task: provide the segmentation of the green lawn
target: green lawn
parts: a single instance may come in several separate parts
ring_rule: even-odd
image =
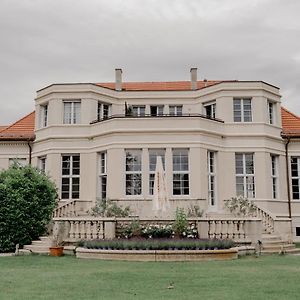
[[[0,257],[0,299],[23,299],[111,299],[181,299],[185,300],[198,299],[232,299],[254,300],[261,299],[273,299],[300,299],[300,256],[287,256],[249,257],[232,261],[212,262],[181,262],[176,263],[166,262],[162,263],[148,262],[120,262],[78,259],[69,256],[58,258],[43,256],[22,256],[18,257]],[[171,281],[174,285],[174,289],[167,289]]]

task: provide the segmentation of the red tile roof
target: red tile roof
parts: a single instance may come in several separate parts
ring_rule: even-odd
[[[281,107],[281,111],[282,123],[283,134],[289,136],[300,136],[300,117],[297,116],[283,107]]]
[[[191,81],[176,81],[172,82],[123,82],[122,85],[122,90],[125,91],[186,91],[191,90]],[[216,81],[208,80],[206,81],[197,81],[197,89],[201,89],[223,82],[235,82],[235,80],[231,81]],[[106,88],[111,89],[115,89],[115,84],[114,82],[111,82],[107,83],[96,83],[96,85]]]
[[[16,122],[0,131],[0,140],[34,140],[35,135],[34,134],[35,112],[32,112]]]
[[[0,132],[6,128],[8,127],[6,126],[0,126]]]

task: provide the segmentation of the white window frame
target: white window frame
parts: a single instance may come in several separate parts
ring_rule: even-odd
[[[40,127],[42,128],[47,126],[48,124],[48,103],[46,104],[40,105]]]
[[[252,98],[248,97],[249,98],[234,98],[233,101],[233,114],[234,122],[243,122],[248,123],[253,121],[252,114]],[[248,112],[250,111],[250,118],[249,120],[245,120],[246,111],[247,112]],[[251,110],[246,110],[246,101],[249,101],[250,103],[250,109]],[[240,110],[236,109],[236,105],[235,104],[239,101],[240,103]],[[240,113],[240,120],[237,120],[238,116],[235,114]]]
[[[272,199],[278,199],[278,192],[279,194],[278,187],[278,176],[279,178],[278,171],[278,164],[279,156],[274,154],[270,154],[271,164],[271,171],[272,189]]]
[[[275,110],[276,104],[273,102],[269,100],[268,103],[268,116],[269,124],[274,125],[275,123]]]
[[[99,177],[99,198],[103,200],[106,200],[107,198],[107,152],[105,151],[103,151],[99,153],[99,167],[98,171]],[[105,184],[105,191],[104,188],[104,182]]]
[[[144,105],[132,105],[132,115],[135,116],[140,117],[144,117],[146,113],[146,106]]]
[[[149,195],[153,195],[154,180],[156,164],[157,162],[157,157],[160,156],[162,157],[162,161],[164,170],[165,172],[165,165],[166,149],[162,148],[151,148],[153,149],[148,149],[149,161]],[[152,164],[151,161],[151,157],[155,157],[155,164]]]
[[[63,100],[63,123],[67,125],[70,124],[79,124],[81,120],[81,101],[79,100]],[[69,118],[67,118],[67,114],[66,107],[67,104],[70,104],[70,114]],[[79,104],[79,107],[76,106]],[[78,108],[78,111],[75,109]]]
[[[255,170],[254,157],[254,153],[241,153],[237,152],[236,154],[235,152],[235,173],[236,179],[236,193],[238,197],[240,195],[247,198],[255,198],[256,194],[255,185]],[[253,172],[254,173],[247,173],[247,157],[252,156]],[[237,158],[238,154],[240,156],[241,154],[242,158],[242,173],[237,173]],[[238,185],[242,185],[238,182],[241,177],[242,179],[243,192],[241,195],[238,191]]]
[[[217,172],[216,167],[216,155],[217,155],[215,151],[212,151],[208,150],[207,153],[207,162],[208,182],[208,195],[209,207],[214,208],[216,207],[217,200],[216,181],[216,176]]]
[[[150,115],[155,117],[155,116],[159,117],[157,116],[163,116],[164,112],[164,105],[150,105]],[[152,108],[156,108],[156,113],[154,114],[152,114]]]
[[[14,158],[9,158],[9,166],[14,165],[12,164],[16,163],[19,165],[17,166],[23,167],[27,165],[28,163],[27,159],[22,157],[16,157]]]
[[[183,105],[169,105],[169,115],[172,116],[182,116],[183,112]]]
[[[99,121],[101,120],[108,119],[111,113],[111,104],[106,103],[99,101],[98,100],[97,109],[97,120]]]
[[[61,159],[61,179],[62,177],[61,184],[61,199],[64,200],[79,199],[80,197],[80,163],[80,154],[62,154]],[[63,174],[63,169],[64,157],[70,157],[69,166],[69,174]],[[63,183],[63,179],[65,179],[65,178],[69,179],[68,187],[69,185],[69,187],[67,191],[66,191],[69,195],[69,197],[63,197],[63,185],[68,185]],[[78,177],[78,197],[73,197],[73,179],[77,179]],[[74,167],[74,157],[79,157],[79,174],[75,174],[73,173]]]
[[[142,195],[143,188],[143,184],[142,179],[143,179],[142,172],[142,150],[140,149],[125,149],[125,195],[128,196],[138,196]],[[129,152],[135,156],[137,156],[140,163],[134,164],[128,164],[128,157],[127,155]],[[139,167],[135,170],[130,170],[129,166],[131,166],[135,169],[136,165],[137,166]],[[127,185],[128,182],[131,182],[131,186]],[[137,176],[137,178],[134,177]],[[130,180],[128,179],[131,178]]]
[[[212,101],[214,102],[204,103],[203,106],[205,111],[205,115],[206,117],[215,119],[216,117],[216,101]],[[209,108],[207,107],[211,107],[210,112],[211,112],[209,115],[207,109]]]
[[[45,156],[40,156],[42,157],[38,157],[38,169],[43,172],[46,173],[46,169],[47,157]]]
[[[295,200],[300,200],[300,157],[291,156],[291,184],[292,190],[291,188],[292,194],[292,199]],[[294,171],[298,172],[297,173],[297,175],[293,175]],[[294,197],[294,194],[298,194],[298,197]],[[296,168],[293,168],[293,164],[295,166],[296,164]]]
[[[173,148],[172,151],[172,181],[172,195],[176,197],[177,196],[189,196],[190,194],[190,173],[189,168],[190,170],[189,163],[189,149],[187,148]],[[182,163],[183,157],[187,156],[187,168],[184,168],[184,164]],[[178,189],[176,186],[175,188],[175,182],[179,182],[179,188],[179,193],[174,193],[175,189]],[[174,168],[175,164],[180,166],[179,171]],[[176,157],[179,159],[179,163],[175,163]],[[187,180],[184,180],[182,176],[187,176]],[[184,182],[187,181],[187,187],[185,187]],[[179,175],[179,180],[174,179]],[[187,188],[188,192],[186,194],[186,190]],[[181,152],[185,153],[187,154],[182,154]],[[180,153],[179,155],[175,153]]]

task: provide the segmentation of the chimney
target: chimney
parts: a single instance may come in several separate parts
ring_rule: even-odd
[[[117,91],[121,91],[122,89],[122,69],[115,69],[115,90]]]
[[[191,77],[191,88],[192,90],[196,90],[197,88],[197,68],[192,68],[190,69]]]

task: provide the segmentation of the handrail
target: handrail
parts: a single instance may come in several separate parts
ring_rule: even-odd
[[[262,222],[262,225],[264,229],[267,233],[274,233],[274,225],[276,218],[276,216],[266,210],[259,207],[255,204],[254,203],[255,208],[255,212],[252,215],[255,217],[261,218]]]
[[[147,114],[140,116],[133,115],[119,114],[112,115],[108,116],[105,118],[98,119],[91,122],[90,123],[90,124],[94,124],[113,119],[117,119],[124,118],[132,119],[151,118],[171,118],[175,117],[176,118],[195,117],[206,119],[222,123],[224,123],[224,121],[220,119],[216,118],[212,118],[208,116],[201,114],[192,113],[190,114],[183,114],[179,115],[165,114],[155,115]]]

